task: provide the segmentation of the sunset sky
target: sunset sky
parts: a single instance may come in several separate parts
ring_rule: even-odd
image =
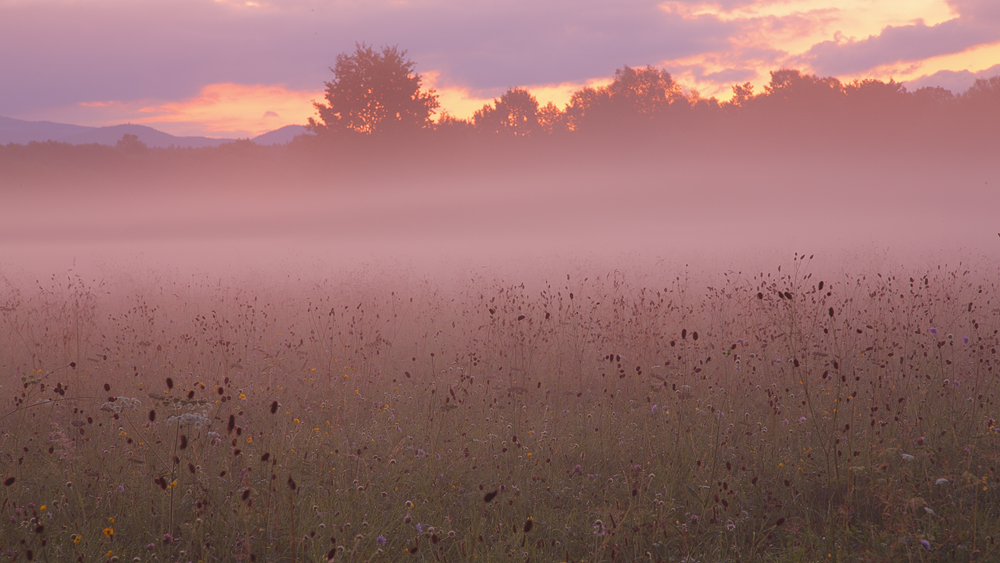
[[[437,90],[443,110],[464,118],[511,86],[526,86],[543,102],[565,103],[573,91],[585,85],[605,83],[619,66],[657,65],[666,69],[684,86],[706,96],[728,98],[733,84],[751,81],[759,88],[768,81],[770,70],[787,67],[846,80],[870,77],[908,82],[910,88],[937,84],[957,92],[966,89],[976,76],[1000,75],[1000,3],[995,0],[719,0],[715,1],[595,0],[503,1],[409,0],[0,0],[0,116],[100,126],[128,122],[145,124],[176,135],[202,135],[231,138],[252,136],[290,124],[302,124],[315,113],[311,101],[319,99],[337,54],[354,50],[355,41],[406,48],[425,84]]]

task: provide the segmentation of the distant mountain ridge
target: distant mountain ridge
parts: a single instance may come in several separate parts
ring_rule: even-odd
[[[135,124],[125,124],[103,127],[92,127],[41,121],[28,121],[0,116],[0,145],[53,141],[74,144],[88,144],[93,143],[113,146],[126,134],[136,135],[143,143],[152,148],[165,148],[169,147],[190,148],[214,147],[235,140],[195,136],[178,137],[147,126]],[[257,144],[266,145],[283,144],[289,142],[296,136],[306,133],[306,127],[299,125],[289,125],[249,139]]]

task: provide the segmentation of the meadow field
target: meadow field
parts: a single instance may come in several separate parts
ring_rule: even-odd
[[[5,561],[939,561],[992,561],[1000,555],[1000,437],[996,428],[1000,269],[995,261],[886,269],[856,263],[834,267],[799,253],[766,269],[704,272],[665,265],[631,269],[581,265],[550,276],[511,276],[482,272],[445,281],[374,266],[329,276],[287,275],[228,280],[148,272],[91,278],[71,271],[45,278],[5,276],[0,284],[0,520],[0,557]]]

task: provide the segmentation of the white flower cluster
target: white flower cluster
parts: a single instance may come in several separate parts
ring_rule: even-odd
[[[101,405],[100,410],[115,413],[120,413],[125,409],[136,409],[140,407],[141,403],[137,398],[125,397],[118,397],[113,401],[108,401]]]
[[[172,424],[176,423],[180,426],[190,425],[197,426],[202,426],[210,424],[211,420],[199,413],[189,412],[180,415],[172,416],[167,419],[167,424]]]

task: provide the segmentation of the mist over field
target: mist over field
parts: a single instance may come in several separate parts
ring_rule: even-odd
[[[211,162],[123,163],[123,170],[90,170],[73,164],[18,178],[5,189],[6,219],[0,227],[0,260],[7,272],[23,269],[38,273],[106,267],[153,267],[218,275],[249,270],[261,272],[338,269],[386,259],[439,275],[482,267],[545,265],[581,260],[599,268],[626,255],[640,264],[691,264],[717,270],[737,269],[751,262],[777,266],[795,253],[818,254],[828,265],[843,260],[931,261],[958,256],[995,255],[998,242],[995,210],[1000,209],[1000,165],[986,154],[907,149],[883,153],[834,146],[813,152],[753,148],[744,150],[727,148],[713,154],[711,145],[657,149],[582,151],[583,155],[538,155],[524,150],[492,155],[479,165],[452,163],[445,153],[424,161],[416,157],[370,159],[347,170],[318,161],[256,160],[250,155],[223,165]]]

